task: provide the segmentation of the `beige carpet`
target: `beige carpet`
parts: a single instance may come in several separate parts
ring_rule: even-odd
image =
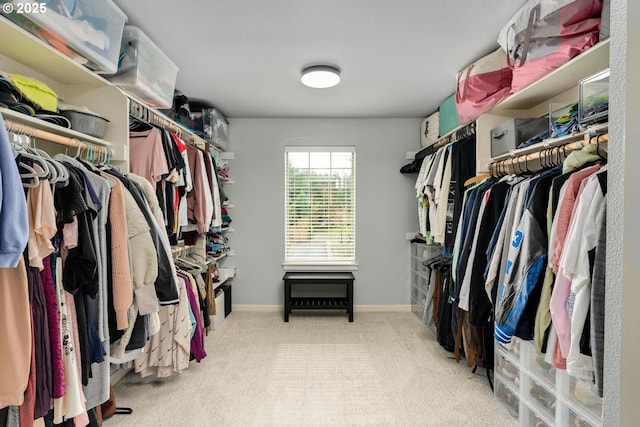
[[[130,374],[116,386],[117,405],[133,407],[134,415],[115,415],[104,423],[106,427],[131,426],[441,426],[515,426],[516,422],[493,397],[484,375],[472,375],[464,363],[458,364],[435,341],[433,334],[411,313],[356,313],[354,323],[348,323],[346,316],[327,312],[323,313],[297,312],[285,324],[280,313],[233,312],[225,321],[221,328],[210,333],[206,340],[208,357],[199,363],[192,362],[190,368],[177,378],[155,381]]]

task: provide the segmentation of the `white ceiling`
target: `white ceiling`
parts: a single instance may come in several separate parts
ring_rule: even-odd
[[[115,0],[129,18],[129,24],[139,26],[180,69],[176,87],[188,96],[208,100],[229,117],[422,117],[436,110],[441,101],[455,91],[455,73],[473,60],[496,48],[499,31],[524,0],[278,0]],[[324,63],[340,67],[342,82],[332,89],[310,89],[300,83],[300,72],[306,65]]]

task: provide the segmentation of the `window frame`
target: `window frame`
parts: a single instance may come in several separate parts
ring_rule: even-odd
[[[357,182],[356,177],[357,172],[356,163],[356,151],[355,146],[285,146],[284,155],[284,185],[284,259],[283,266],[286,271],[312,271],[316,270],[321,271],[327,270],[338,271],[353,271],[357,270],[356,253],[356,220],[357,216],[356,209]],[[351,174],[352,180],[351,199],[353,214],[352,218],[353,240],[353,246],[352,248],[353,258],[342,260],[319,259],[313,260],[288,260],[288,255],[287,248],[289,244],[289,213],[288,208],[289,186],[289,178],[288,167],[289,153],[297,153],[312,153],[316,152],[329,153],[337,153],[346,152],[351,153],[352,157]]]

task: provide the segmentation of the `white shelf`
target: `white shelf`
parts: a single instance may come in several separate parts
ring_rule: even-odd
[[[4,41],[0,46],[0,54],[8,57],[47,76],[56,81],[68,85],[108,86],[112,84],[97,74],[89,70],[79,63],[61,53],[41,40],[2,16],[0,28],[0,39]]]
[[[222,233],[232,233],[236,230],[235,229],[231,228],[222,228]]]
[[[217,263],[226,257],[227,257],[227,253],[223,254],[217,257],[213,256],[212,256],[215,262]]]
[[[109,81],[56,50],[43,41],[24,30],[3,16],[0,20],[0,38],[6,42],[0,44],[0,69],[5,72],[18,74],[39,80],[51,88],[57,95],[60,101],[69,104],[85,106],[99,115],[109,120],[104,138],[97,138],[6,109],[0,109],[4,117],[19,124],[99,146],[109,146],[112,151],[111,162],[128,171],[128,109],[127,98]],[[68,151],[66,147],[58,144],[42,144],[50,154]]]
[[[83,142],[88,142],[96,145],[105,146],[112,146],[111,142],[107,141],[70,129],[59,126],[39,119],[35,117],[29,116],[15,111],[0,107],[0,112],[5,119],[9,119],[20,124],[22,124],[45,131],[57,134],[63,136],[77,139]]]
[[[509,110],[526,110],[534,107],[574,87],[578,86],[579,80],[604,69],[609,66],[609,40],[607,39],[597,44],[589,49],[517,93],[513,94],[492,109],[492,113],[500,113]]]
[[[508,158],[531,153],[538,152],[546,148],[552,148],[558,146],[564,145],[568,143],[582,140],[598,132],[608,129],[608,123],[602,124],[591,127],[586,131],[571,135],[564,136],[556,138],[550,138],[533,145],[519,149],[512,150],[507,153],[494,157],[493,161],[503,160]]]

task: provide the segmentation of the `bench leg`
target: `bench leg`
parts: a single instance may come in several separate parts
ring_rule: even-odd
[[[354,318],[353,311],[353,281],[351,281],[347,283],[347,288],[348,308],[349,322],[353,322],[353,316]]]
[[[291,283],[287,281],[285,282],[284,303],[284,322],[289,322],[289,316],[291,309]]]

